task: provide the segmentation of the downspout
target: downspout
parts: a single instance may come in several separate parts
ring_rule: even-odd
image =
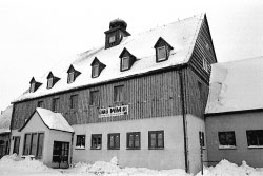
[[[185,110],[185,104],[184,97],[185,99],[184,92],[183,75],[182,70],[184,69],[180,69],[179,71],[180,87],[180,95],[182,104],[181,105],[182,109],[183,123],[184,142],[184,148],[185,168],[185,172],[188,173],[189,173],[188,156],[188,149],[187,132],[187,126]]]
[[[10,132],[11,130],[10,139],[11,139],[10,143],[9,154],[12,154],[14,152],[10,149],[12,149],[12,143],[14,142],[13,139],[13,132],[14,120],[15,108],[16,106],[14,102],[13,105],[12,115],[10,129],[11,127]]]

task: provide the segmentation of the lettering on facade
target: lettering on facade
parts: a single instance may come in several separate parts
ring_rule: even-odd
[[[128,105],[122,105],[120,106],[110,107],[102,109],[99,110],[99,118],[114,116],[127,115],[128,113]]]

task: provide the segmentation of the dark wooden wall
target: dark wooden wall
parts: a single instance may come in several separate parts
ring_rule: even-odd
[[[59,98],[59,105],[58,112],[62,113],[69,123],[70,124],[77,124],[101,122],[111,121],[126,120],[171,116],[179,115],[182,114],[182,110],[180,94],[180,85],[179,72],[174,70],[164,72],[146,75],[140,77],[130,78],[122,81],[118,81],[90,87],[84,90],[75,90],[74,92],[59,94],[61,95],[53,95],[38,99],[15,103],[15,109],[14,109],[12,129],[17,129],[21,128],[26,119],[30,117],[35,110],[38,101],[43,101],[43,107],[46,109],[52,110],[52,103],[53,98]],[[193,54],[191,57],[187,67],[183,71],[183,81],[185,97],[185,113],[203,117],[208,91],[209,74],[203,70],[202,59],[205,58],[209,63],[213,63],[217,62],[216,55],[214,51],[214,47],[210,35],[207,21],[205,17],[202,23],[201,29],[199,32]],[[128,115],[99,118],[98,113],[99,108],[106,108],[110,106],[115,106],[121,104],[128,105]],[[114,103],[114,85],[124,85],[124,101],[121,103]],[[99,91],[100,102],[100,106],[89,105],[89,91]],[[72,95],[78,95],[78,104],[76,110],[70,110],[69,105],[69,97]],[[206,49],[208,44],[210,49]]]
[[[209,64],[216,63],[217,61],[216,54],[214,49],[214,45],[212,40],[210,34],[208,23],[206,17],[205,17],[201,25],[201,28],[198,35],[196,43],[194,49],[194,51],[189,63],[200,76],[201,77],[208,82],[209,82],[209,74],[211,70],[211,68],[209,65],[209,73],[205,72],[203,68],[203,57]]]
[[[62,113],[70,124],[76,124],[87,123],[102,122],[120,120],[128,120],[146,118],[170,116],[181,114],[180,89],[179,75],[177,71],[172,71],[163,73],[130,79],[128,80],[105,84],[88,88],[86,90],[82,90],[38,99],[15,103],[14,119],[13,124],[13,129],[17,129],[21,128],[26,119],[34,112],[38,101],[43,101],[43,107],[46,109],[52,110],[52,103],[53,98],[59,98],[59,105],[58,112]],[[98,118],[98,108],[103,107],[115,106],[122,104],[129,104],[129,111],[128,115],[114,117]],[[114,85],[124,85],[124,103],[114,103]],[[100,95],[100,106],[89,105],[89,91],[98,90]],[[70,110],[69,105],[69,97],[72,95],[78,95],[78,108],[75,110]]]

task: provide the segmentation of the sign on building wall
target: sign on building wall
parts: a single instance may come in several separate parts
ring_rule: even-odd
[[[109,107],[104,109],[100,109],[99,112],[99,118],[114,116],[127,115],[128,113],[128,105],[120,105],[122,106]]]

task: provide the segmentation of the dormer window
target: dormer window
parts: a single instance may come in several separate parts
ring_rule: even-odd
[[[52,89],[55,84],[61,79],[59,78],[54,76],[52,72],[49,72],[48,76],[47,77],[47,89]]]
[[[168,54],[166,50],[166,47],[164,46],[160,46],[162,47],[158,47],[157,50],[157,57],[158,61],[161,61],[166,60]]]
[[[74,73],[68,73],[68,83],[70,83],[74,82]]]
[[[96,65],[93,65],[92,74],[93,79],[94,78],[99,76],[99,64],[94,64]]]
[[[121,59],[121,63],[120,70],[123,71],[129,70],[132,65],[133,65],[136,60],[136,57],[128,52],[126,48],[124,46],[124,48],[122,52],[119,57]]]
[[[120,59],[122,59],[122,61],[121,62],[122,64],[121,68],[122,66],[122,71],[124,71],[129,69],[129,57],[124,57]]]
[[[32,83],[31,84],[31,88],[30,88],[32,93],[35,92],[35,82],[34,82]]]
[[[156,62],[159,62],[167,60],[170,54],[170,51],[174,49],[171,45],[166,42],[161,36],[156,43],[154,47],[156,48]]]
[[[31,81],[29,82],[30,84],[29,92],[32,93],[36,92],[38,88],[42,83],[36,81],[34,77],[33,77]]]
[[[53,78],[49,78],[47,81],[47,88],[50,89],[53,87]]]
[[[73,83],[77,77],[81,74],[79,71],[75,70],[74,66],[73,66],[71,63],[67,72],[68,73],[67,82],[68,83]]]
[[[95,58],[91,64],[92,68],[92,78],[94,78],[99,77],[99,76],[104,68],[105,68],[106,65],[99,61],[99,60],[96,56]]]

